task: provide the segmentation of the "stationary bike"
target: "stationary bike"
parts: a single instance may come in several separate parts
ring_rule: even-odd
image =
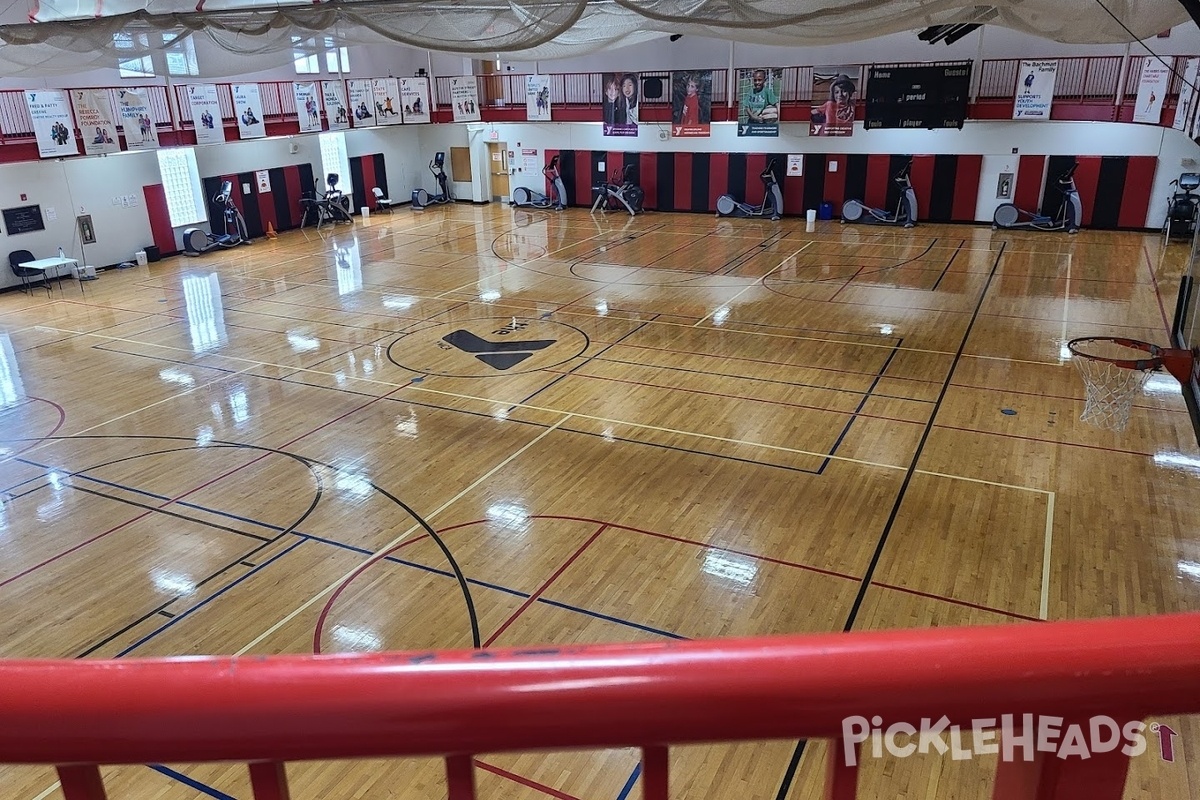
[[[643,211],[644,191],[641,187],[634,183],[631,176],[634,166],[627,165],[622,168],[613,170],[610,181],[598,184],[592,187],[595,198],[591,211],[594,213],[597,209],[606,210],[626,210],[632,217]]]
[[[422,210],[431,205],[448,203],[454,200],[449,187],[449,181],[444,169],[445,152],[438,152],[430,163],[428,168],[434,176],[438,187],[437,195],[430,195],[425,189],[420,188],[412,192],[411,202],[413,210]]]
[[[917,224],[918,214],[918,202],[910,178],[912,163],[911,159],[893,178],[902,190],[895,212],[889,212],[883,209],[869,207],[860,201],[852,199],[845,202],[842,209],[842,223],[852,223],[861,222],[871,224],[901,225],[906,228],[912,228]]]
[[[565,200],[566,192],[558,167],[560,155],[554,155],[551,160],[541,171],[549,182],[551,194],[547,195],[524,187],[518,187],[513,190],[512,199],[509,205],[521,208],[532,208],[566,210]]]
[[[764,196],[762,204],[757,207],[738,201],[730,194],[721,195],[716,201],[717,217],[727,216],[745,218],[752,217],[769,217],[773,220],[781,219],[783,208],[783,197],[775,172],[776,159],[771,159],[759,177],[764,182]]]
[[[222,205],[225,231],[222,235],[208,233],[199,228],[186,228],[183,234],[184,254],[191,256],[196,256],[219,247],[230,248],[250,242],[244,218],[232,199],[233,181],[224,181],[220,193],[213,197],[213,203]]]
[[[1172,181],[1172,185],[1183,191],[1175,191],[1169,200],[1168,211],[1163,227],[1164,237],[1168,239],[1177,236],[1191,237],[1195,231],[1200,210],[1200,195],[1193,194],[1193,190],[1200,188],[1200,173],[1182,173],[1177,180]]]
[[[1043,231],[1055,231],[1064,230],[1073,235],[1079,230],[1083,212],[1080,198],[1073,176],[1078,166],[1077,161],[1057,178],[1058,189],[1064,194],[1063,204],[1057,217],[1025,211],[1010,203],[1001,204],[994,212],[993,229],[1003,229],[1026,228]]]

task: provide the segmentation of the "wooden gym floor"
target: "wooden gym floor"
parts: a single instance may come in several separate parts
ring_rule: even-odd
[[[1200,609],[1200,454],[1177,386],[1155,376],[1121,435],[1080,424],[1083,388],[1063,349],[1077,335],[1120,335],[1164,343],[1186,244],[1163,250],[1158,236],[1127,233],[1036,234],[934,224],[907,230],[661,214],[627,217],[459,206],[372,216],[366,224],[287,234],[246,247],[101,274],[96,282],[0,295],[0,647],[3,657],[138,657],[195,654],[328,652],[619,641],[1017,622]],[[771,743],[673,749],[674,798],[815,798],[820,790],[823,744]],[[641,796],[636,750],[480,757],[477,772],[482,798],[614,800]],[[288,765],[295,798],[444,798],[440,760]],[[993,760],[953,761],[949,755],[867,761],[861,797],[989,797]],[[244,766],[175,766],[107,769],[111,796],[133,798],[250,797]],[[1155,739],[1133,764],[1126,797],[1200,797],[1200,724],[1172,717],[1176,761],[1161,760]],[[51,769],[22,767],[0,772],[0,798],[59,797]]]

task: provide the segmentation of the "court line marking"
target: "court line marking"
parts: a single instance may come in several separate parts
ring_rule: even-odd
[[[730,309],[735,301],[745,293],[765,283],[766,278],[771,274],[781,269],[788,260],[794,258],[812,245],[815,242],[810,240],[803,246],[780,261],[777,266],[761,276],[756,280],[707,314],[690,327],[698,327],[716,314],[721,308]]]
[[[559,412],[563,417],[512,453],[432,512],[423,516],[426,522],[430,521],[521,455],[544,439],[572,417],[570,413]],[[234,654],[240,656],[245,654],[286,625],[322,598],[336,589],[361,568],[360,564],[284,617]],[[373,554],[370,558],[375,558],[395,547],[414,533],[423,529],[418,523],[412,526]]]
[[[1054,514],[1056,493],[1050,490],[1047,494],[1047,516],[1045,529],[1039,614],[1040,619],[1044,620],[1048,619],[1049,588],[1051,576],[1051,553],[1052,547]]]
[[[552,255],[575,246],[594,240],[607,234],[602,232],[589,237],[582,239],[552,250],[547,249],[542,255],[529,261],[523,263],[522,265],[532,263],[547,258]],[[447,294],[460,291],[469,287],[477,285],[484,278],[478,278],[475,280],[453,289],[447,290],[436,296],[432,299],[442,299]],[[514,236],[514,231],[510,230],[497,232],[497,236],[506,233]],[[505,259],[498,257],[502,262]]]

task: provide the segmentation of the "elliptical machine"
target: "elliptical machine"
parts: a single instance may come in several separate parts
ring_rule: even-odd
[[[524,187],[518,187],[513,190],[510,206],[522,208],[529,208],[566,210],[565,200],[566,192],[558,167],[560,155],[554,155],[551,160],[541,171],[549,182],[551,194],[547,195]]]
[[[852,199],[845,202],[842,209],[842,223],[855,223],[860,222],[870,224],[901,225],[906,228],[912,228],[917,224],[918,214],[918,205],[915,191],[912,186],[910,175],[912,164],[911,158],[893,178],[901,189],[900,197],[894,214],[883,209],[869,207],[860,201]]]
[[[1183,173],[1171,184],[1181,190],[1173,193],[1168,204],[1168,210],[1163,229],[1166,240],[1176,236],[1185,236],[1190,238],[1196,230],[1197,219],[1200,214],[1200,195],[1193,194],[1193,190],[1200,188],[1200,173]]]
[[[454,200],[449,187],[448,178],[444,170],[445,152],[437,152],[434,159],[430,162],[428,168],[434,176],[438,187],[437,195],[431,195],[423,188],[416,189],[412,193],[411,202],[413,210],[422,210],[431,205],[448,203]]]
[[[213,203],[222,205],[225,231],[222,235],[210,234],[199,228],[186,228],[183,235],[184,254],[194,257],[219,247],[232,248],[250,242],[244,218],[232,199],[233,195],[233,181],[224,181],[220,193],[213,197]]]
[[[1078,166],[1076,162],[1057,178],[1058,189],[1064,194],[1062,207],[1056,217],[1025,211],[1010,203],[1001,204],[994,212],[993,229],[1003,229],[1026,228],[1043,231],[1055,231],[1064,230],[1071,234],[1078,232],[1082,219],[1082,204],[1073,176]]]
[[[612,171],[610,181],[594,185],[592,189],[595,199],[591,209],[592,213],[599,209],[604,211],[615,210],[613,211],[626,210],[632,217],[643,212],[644,190],[633,181],[632,174],[635,165],[630,164]]]
[[[717,217],[725,216],[745,218],[769,216],[771,220],[780,220],[783,212],[783,197],[775,172],[776,159],[770,159],[760,177],[764,184],[764,196],[762,204],[757,207],[738,201],[730,193],[718,197],[716,204]]]

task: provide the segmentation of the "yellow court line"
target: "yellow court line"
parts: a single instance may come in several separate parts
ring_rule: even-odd
[[[814,241],[809,241],[803,246],[783,259],[777,266],[755,280],[749,285],[732,297],[722,303],[719,307],[715,309],[695,323],[692,327],[698,327],[710,318],[715,315],[720,308],[729,308],[740,297],[747,292],[761,285],[765,285],[765,281],[768,276],[774,272],[782,268],[788,259],[793,258],[798,255],[812,245]]]
[[[571,414],[566,414],[553,425],[543,431],[530,441],[512,453],[432,512],[423,518],[428,522],[437,516],[525,452],[537,444],[570,418]],[[290,622],[326,595],[333,592],[363,566],[360,564],[284,617],[234,654],[238,656],[243,655]],[[419,524],[415,524],[375,552],[370,558],[375,558],[392,549],[414,533],[423,529]]]
[[[1052,491],[1047,493],[1048,497],[1047,516],[1044,539],[1043,558],[1039,616],[1043,620],[1048,619],[1049,588],[1051,576],[1051,557],[1056,493]]]

